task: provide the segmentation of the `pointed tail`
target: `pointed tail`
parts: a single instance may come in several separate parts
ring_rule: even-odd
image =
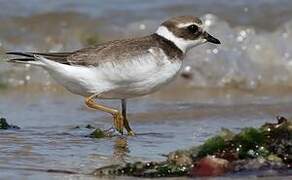
[[[43,63],[39,61],[36,60],[38,59],[36,59],[34,54],[33,53],[19,52],[6,52],[7,56],[8,55],[20,56],[17,58],[10,58],[8,61],[8,62],[15,63],[29,64],[41,66],[43,65]]]
[[[52,61],[54,61],[63,64],[70,64],[66,58],[72,54],[72,52],[65,52],[47,53],[41,53],[23,52],[6,52],[7,55],[10,55],[17,56],[17,58],[12,58],[7,62],[20,63],[30,64],[37,65],[42,65],[44,64],[40,61],[39,57],[43,57]]]

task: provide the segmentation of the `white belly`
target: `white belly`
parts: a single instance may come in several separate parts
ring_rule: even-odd
[[[96,94],[101,98],[119,99],[128,98],[145,95],[153,92],[157,90],[162,86],[170,82],[177,74],[181,68],[182,63],[180,60],[170,61],[164,56],[158,60],[154,57],[158,57],[155,56],[150,55],[141,59],[135,59],[120,63],[107,62],[102,64],[97,67],[87,67],[66,65],[55,62],[49,60],[43,61],[46,65],[43,67],[50,73],[53,78],[67,89],[73,93],[85,96]]]
[[[117,68],[109,74],[105,73],[107,77],[105,82],[111,82],[113,89],[101,93],[101,97],[106,98],[128,98],[145,95],[153,92],[157,90],[164,85],[168,83],[175,78],[181,67],[181,61],[169,62],[171,61],[160,61],[160,62],[149,60],[149,61],[145,60],[147,61],[126,64]],[[106,67],[104,71],[108,71]]]

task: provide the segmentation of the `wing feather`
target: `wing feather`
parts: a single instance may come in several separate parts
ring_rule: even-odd
[[[90,66],[97,66],[103,63],[110,62],[114,63],[118,61],[123,61],[133,59],[138,56],[142,56],[146,54],[150,47],[155,46],[152,40],[150,35],[145,37],[138,38],[132,39],[128,39],[111,41],[86,48],[81,49],[73,52],[64,52],[50,53],[28,52],[8,52],[5,54],[20,56],[24,57],[27,59],[23,59],[23,61],[27,61],[28,58],[33,59],[35,55],[39,55],[51,60],[55,61],[59,63],[71,65]],[[20,60],[19,58],[16,59]]]

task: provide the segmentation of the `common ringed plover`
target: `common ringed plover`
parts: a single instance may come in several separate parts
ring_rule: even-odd
[[[33,52],[7,52],[7,54],[21,57],[10,59],[8,62],[29,64],[39,66],[47,70],[53,78],[71,92],[85,97],[85,104],[91,108],[109,113],[113,116],[115,129],[121,133],[126,129],[129,135],[135,135],[128,122],[126,112],[126,99],[146,95],[156,91],[173,80],[182,68],[182,62],[188,50],[196,46],[209,42],[220,45],[220,41],[209,34],[204,30],[202,21],[198,18],[193,16],[180,16],[169,19],[161,24],[155,33],[147,36],[129,39],[117,40],[106,42],[72,52],[43,53]],[[95,99],[121,99],[122,111],[96,103]]]

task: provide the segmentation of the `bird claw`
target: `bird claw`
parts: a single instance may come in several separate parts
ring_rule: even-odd
[[[135,136],[135,135],[134,131],[129,131],[128,134],[130,136]]]

